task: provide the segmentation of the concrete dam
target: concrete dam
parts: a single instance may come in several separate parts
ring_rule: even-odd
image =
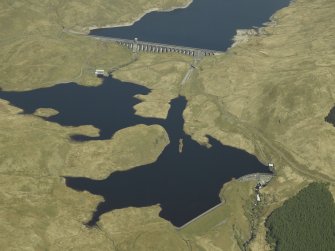
[[[111,41],[126,47],[130,49],[135,53],[139,52],[162,53],[167,53],[171,52],[183,54],[191,56],[198,57],[218,55],[223,53],[223,51],[218,51],[206,49],[187,47],[175,45],[162,44],[158,43],[149,42],[141,41],[136,38],[134,40],[115,38],[96,36],[90,36],[94,38],[105,41]]]

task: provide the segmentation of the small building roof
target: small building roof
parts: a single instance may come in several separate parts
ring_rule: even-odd
[[[95,71],[95,75],[105,75],[105,71],[102,69],[96,69]]]

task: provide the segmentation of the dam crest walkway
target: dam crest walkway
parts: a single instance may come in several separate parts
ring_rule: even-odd
[[[96,36],[91,35],[91,37],[104,41],[111,41],[131,49],[134,53],[139,52],[162,53],[167,53],[171,52],[183,54],[191,56],[198,57],[218,55],[224,53],[223,51],[219,51],[206,49],[197,48],[181,46],[169,44],[164,44],[151,42],[141,41],[136,38],[133,40],[117,38],[106,37]]]

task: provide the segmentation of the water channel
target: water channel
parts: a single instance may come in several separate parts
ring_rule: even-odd
[[[83,177],[66,177],[66,184],[70,187],[79,191],[85,190],[104,197],[105,201],[99,204],[93,216],[88,225],[92,226],[98,221],[101,214],[113,210],[132,206],[137,207],[161,204],[162,209],[160,216],[178,226],[182,225],[220,202],[219,193],[223,184],[233,178],[256,172],[269,172],[269,170],[253,156],[242,150],[226,146],[209,136],[210,148],[200,145],[183,131],[184,120],[182,114],[187,103],[185,98],[181,96],[171,101],[171,107],[166,120],[161,119],[145,118],[135,115],[132,107],[139,102],[133,95],[149,93],[149,89],[131,83],[127,83],[108,77],[98,87],[86,87],[73,83],[61,84],[51,87],[22,92],[12,92],[0,91],[0,98],[7,100],[13,105],[23,109],[25,114],[33,114],[38,108],[51,108],[56,110],[60,113],[44,119],[67,126],[93,125],[101,130],[100,137],[90,137],[83,135],[73,135],[72,139],[81,141],[90,140],[105,140],[110,138],[117,130],[138,124],[158,124],[164,127],[169,136],[170,142],[156,162],[121,172],[114,172],[104,180],[94,180]],[[182,152],[180,152],[180,139],[184,140]]]
[[[75,83],[67,83],[29,91],[0,91],[0,98],[7,100],[13,105],[23,109],[25,114],[33,114],[38,108],[52,108],[60,113],[44,119],[65,126],[92,125],[101,130],[99,137],[91,137],[84,135],[72,135],[72,140],[81,141],[110,139],[115,132],[123,128],[140,124],[158,124],[165,128],[170,138],[170,143],[164,150],[155,163],[136,167],[126,171],[116,171],[104,180],[95,180],[82,177],[66,177],[66,185],[78,191],[89,191],[90,193],[103,196],[105,200],[98,205],[87,225],[93,226],[98,222],[101,215],[112,210],[130,207],[141,207],[155,205],[161,205],[160,216],[176,226],[180,226],[207,210],[220,203],[219,193],[224,183],[247,174],[259,172],[271,172],[255,157],[242,150],[223,145],[215,139],[208,136],[211,147],[200,145],[183,131],[184,120],[182,114],[188,102],[181,96],[171,101],[171,107],[167,120],[135,116],[133,106],[140,102],[133,95],[140,94],[148,94],[150,89],[134,84],[122,82],[111,77],[103,79],[102,84],[96,87],[81,86]],[[188,8],[167,12],[154,12],[147,15],[132,26],[109,29],[94,30],[90,34],[127,38],[138,37],[142,40],[218,50],[226,50],[231,44],[231,40],[237,29],[263,25],[276,10],[288,5],[288,0],[196,0]],[[180,152],[180,140],[184,142]]]

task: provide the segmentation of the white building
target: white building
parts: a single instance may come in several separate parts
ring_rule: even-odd
[[[105,76],[105,71],[101,69],[96,69],[95,71],[95,75],[98,76]]]

